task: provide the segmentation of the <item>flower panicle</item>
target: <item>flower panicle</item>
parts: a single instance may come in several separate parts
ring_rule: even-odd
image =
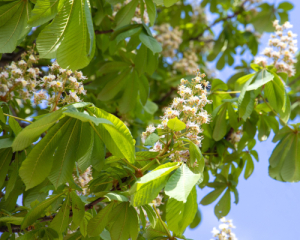
[[[185,124],[186,128],[182,131],[174,132],[174,142],[182,146],[183,146],[182,140],[177,140],[177,137],[185,138],[192,142],[198,146],[201,146],[201,142],[203,138],[200,134],[204,131],[201,127],[202,124],[206,124],[210,122],[210,117],[204,107],[212,101],[207,99],[208,93],[207,88],[210,83],[203,78],[206,76],[198,71],[195,77],[189,81],[185,79],[181,79],[181,82],[178,88],[178,93],[179,97],[175,97],[170,105],[163,110],[164,114],[161,118],[160,124],[156,128],[153,124],[148,126],[145,132],[142,133],[142,142],[144,143],[148,136],[157,130],[165,134],[161,134],[160,138],[149,151],[158,152],[165,151],[165,146],[168,144],[166,134],[171,133],[168,127],[169,120],[177,118]],[[189,158],[189,151],[184,147],[179,148],[168,149],[168,153],[170,153],[171,160],[175,161],[186,162]]]
[[[80,96],[85,95],[86,91],[81,81],[87,79],[80,71],[73,71],[61,68],[56,61],[52,63],[47,72],[43,72],[38,68],[32,66],[38,62],[39,58],[32,49],[22,55],[22,59],[17,62],[13,62],[9,65],[0,70],[0,97],[2,101],[10,101],[14,99],[32,102],[35,104],[41,104],[44,100],[48,101],[48,105],[54,105],[77,102],[81,101]]]
[[[228,220],[224,217],[223,217],[219,220],[222,222],[219,226],[219,228],[218,230],[215,226],[212,231],[213,237],[214,238],[210,240],[238,240],[236,236],[232,231],[235,227],[232,222],[232,220]]]
[[[262,53],[265,56],[259,56],[254,59],[255,63],[265,68],[270,62],[276,68],[278,72],[283,72],[287,73],[290,77],[295,75],[294,63],[296,63],[295,54],[298,50],[297,45],[297,39],[296,41],[297,34],[294,34],[290,29],[294,26],[287,22],[282,25],[280,25],[278,20],[276,20],[272,23],[275,29],[275,34],[272,34],[270,40],[269,38],[268,47],[265,48]]]

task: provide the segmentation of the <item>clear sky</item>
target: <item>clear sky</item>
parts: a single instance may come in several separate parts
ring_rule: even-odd
[[[276,144],[271,142],[273,135],[271,134],[270,138],[264,142],[257,142],[255,149],[259,154],[259,163],[255,163],[255,169],[253,174],[248,180],[244,180],[241,176],[238,188],[240,202],[236,205],[232,202],[232,208],[227,218],[232,219],[235,226],[234,232],[239,240],[282,240],[291,239],[296,240],[300,239],[300,235],[299,230],[300,224],[299,220],[300,216],[300,183],[284,183],[273,180],[268,175],[268,160]],[[215,203],[207,206],[199,205],[202,215],[202,222],[195,230],[187,229],[185,233],[185,237],[197,240],[208,240],[212,238],[211,230],[219,225],[218,219],[214,216],[214,209]],[[294,25],[293,32],[298,34],[298,43],[300,32],[300,0],[288,0],[295,5],[290,16],[290,22]],[[217,74],[217,78],[225,80],[233,73],[232,68],[225,68],[223,71]],[[198,188],[198,202],[208,193],[213,189],[207,188],[202,190]],[[269,36],[265,34],[261,41],[260,51],[265,47]],[[268,2],[277,4],[284,1],[267,0]]]

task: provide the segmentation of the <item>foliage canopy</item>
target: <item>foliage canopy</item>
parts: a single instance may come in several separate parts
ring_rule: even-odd
[[[264,141],[274,132],[274,142],[278,142],[270,157],[269,175],[277,181],[300,182],[299,124],[288,124],[299,115],[300,106],[298,94],[300,72],[286,66],[295,64],[285,53],[283,60],[287,65],[279,65],[278,59],[266,51],[265,55],[276,60],[268,65],[262,57],[252,61],[258,54],[259,40],[263,32],[284,31],[279,27],[288,28],[288,13],[294,6],[283,0],[277,5],[251,0],[204,0],[199,3],[171,0],[5,0],[0,2],[0,51],[1,55],[0,92],[0,223],[1,239],[101,239],[105,240],[140,239],[186,239],[183,234],[187,227],[195,228],[202,221],[198,201],[202,205],[215,204],[214,213],[219,219],[229,213],[232,203],[238,204],[238,184],[241,177],[248,179],[258,165],[258,153],[254,149],[257,141]],[[227,66],[235,66],[235,73],[228,79],[216,79],[211,68],[222,70]],[[201,196],[201,190],[206,187],[213,188],[207,196]],[[175,95],[177,90],[181,98],[175,98],[169,108],[164,109]],[[216,16],[213,22],[207,21],[207,15]],[[284,48],[271,41],[270,45],[279,47],[282,54]],[[220,32],[214,31],[217,25],[221,26]],[[240,62],[235,61],[237,55],[241,58]],[[295,48],[290,47],[290,52],[295,53]],[[289,32],[287,41],[293,37]]]

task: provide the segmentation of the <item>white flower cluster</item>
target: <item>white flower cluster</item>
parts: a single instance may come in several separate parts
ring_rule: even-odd
[[[276,30],[275,35],[271,35],[268,45],[270,46],[264,49],[263,53],[266,57],[261,56],[254,59],[254,62],[259,65],[265,67],[268,63],[267,57],[272,60],[271,65],[274,65],[278,72],[284,72],[288,74],[288,76],[293,76],[295,73],[294,65],[296,62],[295,58],[295,54],[298,50],[297,45],[297,39],[296,41],[297,34],[295,34],[290,30],[293,26],[289,22],[285,22],[283,25],[279,25],[279,21],[277,19],[272,23]]]
[[[58,64],[54,62],[45,76],[41,77],[42,73],[39,68],[33,68],[33,64],[38,63],[38,58],[31,50],[31,53],[22,55],[22,61],[14,62],[2,69],[0,69],[0,97],[2,101],[8,102],[14,99],[27,100],[30,102],[33,97],[34,104],[38,104],[47,99],[49,105],[56,106],[59,104],[77,102],[81,101],[77,94],[83,95],[86,94],[83,85],[80,81],[86,79],[80,71],[73,72],[70,70],[60,68]]]
[[[236,227],[232,224],[232,220],[226,220],[226,218],[224,217],[219,220],[223,223],[219,225],[219,231],[218,229],[214,227],[212,231],[213,236],[214,238],[210,240],[238,240],[234,233],[232,231],[233,227],[234,228]]]
[[[205,105],[212,102],[206,98],[208,93],[206,89],[209,83],[208,81],[204,80],[205,75],[197,71],[196,77],[189,81],[181,78],[181,83],[178,89],[178,93],[180,96],[173,99],[172,105],[164,109],[164,115],[161,119],[161,123],[156,128],[165,133],[169,133],[168,124],[169,119],[177,118],[186,124],[186,129],[180,132],[175,132],[173,138],[176,143],[182,142],[182,140],[177,140],[176,135],[180,135],[181,138],[184,137],[190,140],[198,146],[201,146],[202,137],[198,135],[202,132],[201,125],[204,124],[209,123],[210,119],[208,113],[204,109]],[[186,162],[189,158],[189,153],[188,149],[176,150],[169,149],[170,157],[172,161]],[[158,152],[162,151],[167,144],[168,144],[165,135],[161,135],[159,141],[156,142],[151,150],[149,151]],[[157,129],[151,124],[142,135],[142,142],[144,142],[148,136]]]
[[[138,5],[135,10],[135,13],[133,19],[132,17],[132,22],[135,22],[139,24],[142,24],[142,19],[145,24],[148,24],[149,22],[149,17],[147,12],[147,8],[145,4],[144,7],[144,13],[142,17],[141,12],[141,10],[139,5]],[[115,17],[119,10],[124,6],[131,2],[131,0],[125,0],[123,4],[119,3],[115,5],[114,6],[113,17]]]
[[[177,27],[173,29],[171,27],[169,24],[165,23],[158,26],[154,26],[153,29],[159,33],[155,36],[155,37],[157,41],[161,43],[162,47],[162,55],[165,57],[171,57],[171,58],[175,57],[176,53],[176,51],[179,47],[182,42],[182,30],[181,30]]]
[[[92,174],[92,169],[90,165],[83,173],[78,176],[77,177],[74,173],[73,176],[73,178],[76,183],[81,187],[83,191],[82,192],[83,195],[87,195],[89,192],[88,186],[89,182],[93,179]]]
[[[184,52],[184,56],[179,61],[174,64],[173,68],[183,74],[191,75],[196,71],[198,67],[198,63],[197,63],[199,59],[198,58],[194,51],[190,50]]]

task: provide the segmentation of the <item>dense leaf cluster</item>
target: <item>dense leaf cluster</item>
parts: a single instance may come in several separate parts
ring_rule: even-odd
[[[267,66],[252,63],[252,56],[257,56],[260,34],[273,31],[272,20],[278,19],[282,23],[288,20],[288,13],[294,6],[288,2],[282,2],[277,5],[249,0],[204,0],[198,5],[186,1],[166,0],[134,0],[128,1],[108,0],[6,0],[0,2],[0,67],[20,59],[23,52],[34,46],[41,60],[33,66],[43,69],[41,76],[46,74],[53,58],[63,68],[75,70],[81,69],[88,78],[83,83],[87,93],[84,102],[58,105],[58,110],[13,99],[8,100],[0,94],[0,223],[1,239],[102,239],[106,240],[137,239],[185,239],[183,233],[188,226],[195,228],[200,222],[201,216],[198,204],[207,205],[215,202],[214,214],[219,218],[228,215],[234,198],[234,203],[239,203],[238,186],[240,177],[249,178],[258,164],[258,153],[254,150],[257,141],[265,141],[273,131],[275,135],[273,141],[278,143],[270,156],[269,176],[279,181],[296,182],[300,181],[299,124],[288,124],[289,120],[298,118],[300,106],[298,94],[300,71],[290,78],[285,72],[279,72],[273,65]],[[150,123],[158,123],[163,110],[174,96],[181,78],[191,81],[193,77],[190,73],[195,65],[206,74],[210,84],[209,100],[213,103],[205,107],[212,120],[210,124],[203,125],[203,140],[200,148],[187,139],[182,139],[189,154],[190,161],[198,167],[196,172],[190,163],[170,161],[170,148],[179,148],[174,142],[186,128],[185,124],[176,118],[169,120],[164,134],[157,129],[142,143],[141,134]],[[207,67],[215,66],[219,71],[226,66],[235,66],[236,71],[228,81],[214,78],[215,73]],[[168,32],[177,29],[178,35],[170,37],[176,44],[167,43],[168,34],[164,34],[165,44],[161,44],[160,32],[153,31],[153,26],[159,26],[169,23]],[[162,139],[162,134],[168,140],[160,152],[148,151],[154,143]],[[170,56],[161,53],[169,46],[177,46]],[[209,195],[203,196],[200,190],[206,187],[213,188]],[[210,23],[206,18],[207,11],[217,17]],[[242,58],[241,63],[234,60],[238,54]],[[215,31],[217,26],[221,26],[220,32]],[[150,22],[145,21],[144,14]]]

